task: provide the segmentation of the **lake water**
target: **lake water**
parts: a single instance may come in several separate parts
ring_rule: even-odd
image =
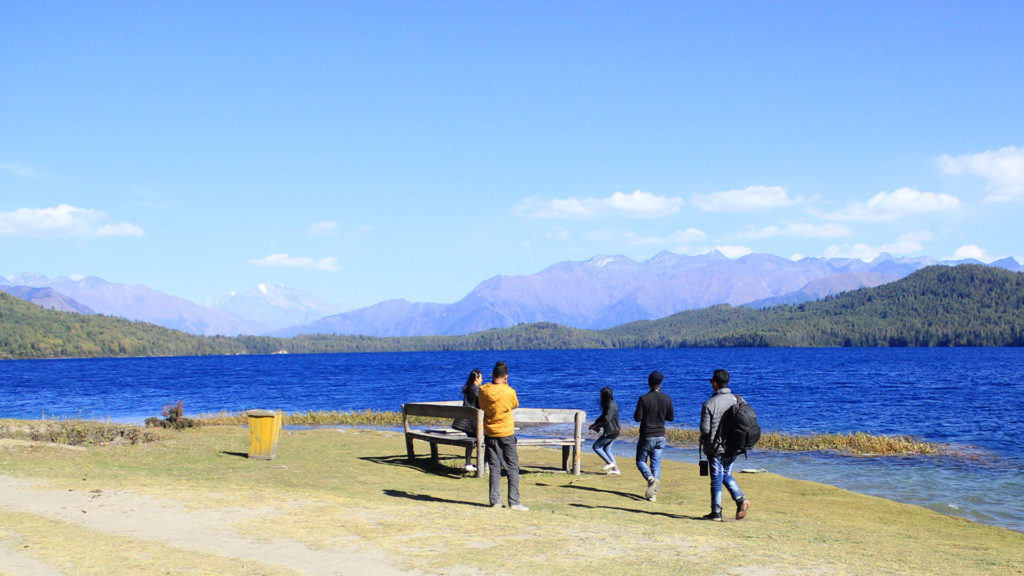
[[[456,399],[470,369],[477,367],[488,373],[496,360],[506,360],[522,406],[586,409],[591,420],[599,414],[598,396],[601,386],[612,386],[627,424],[638,396],[647,391],[646,376],[654,368],[666,374],[663,390],[673,398],[677,427],[697,428],[700,405],[711,392],[708,380],[714,368],[727,368],[732,375],[733,388],[756,407],[763,430],[796,433],[865,431],[875,434],[897,434],[961,446],[974,453],[977,458],[857,458],[818,453],[798,454],[755,451],[741,467],[761,468],[790,477],[824,482],[856,491],[928,507],[941,512],[1024,532],[1024,455],[1024,348],[942,349],[899,348],[893,349],[695,349],[409,353],[0,361],[0,418],[80,417],[139,423],[148,416],[159,416],[163,406],[182,400],[187,414],[267,408],[289,412],[309,410],[399,410],[402,402]],[[696,450],[671,450],[670,457],[693,462]],[[629,462],[632,446],[621,440],[617,448]]]

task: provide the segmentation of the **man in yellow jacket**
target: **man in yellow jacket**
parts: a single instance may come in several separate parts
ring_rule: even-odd
[[[503,470],[508,475],[508,505],[509,509],[525,511],[529,509],[519,502],[519,468],[517,450],[517,439],[515,435],[513,412],[519,405],[516,391],[508,385],[508,369],[505,362],[498,361],[492,372],[492,382],[481,386],[479,393],[479,406],[484,412],[485,453],[489,471],[489,500],[491,507],[501,507],[500,477]]]

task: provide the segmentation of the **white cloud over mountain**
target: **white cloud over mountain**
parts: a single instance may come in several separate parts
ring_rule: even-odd
[[[763,228],[747,230],[739,235],[741,238],[758,239],[783,236],[810,238],[834,238],[847,236],[852,234],[852,230],[847,226],[831,222],[822,224],[793,223],[783,226],[768,226]]]
[[[702,211],[715,212],[747,212],[791,206],[803,200],[790,198],[784,188],[776,186],[763,186],[759,185],[740,189],[721,191],[705,194],[698,193],[693,195],[692,200],[693,205]]]
[[[961,206],[959,199],[952,195],[921,191],[904,187],[891,192],[881,191],[864,203],[850,203],[844,209],[821,215],[825,218],[843,221],[878,222],[892,221],[906,216],[925,213],[958,210]]]
[[[985,200],[989,202],[1001,202],[1010,201],[1024,196],[1024,148],[1010,146],[999,149],[980,153],[956,156],[944,155],[937,159],[940,169],[950,175],[972,175],[980,177],[987,181],[992,192]]]
[[[286,267],[301,268],[325,271],[336,271],[341,269],[337,259],[333,257],[328,257],[320,259],[316,259],[308,257],[294,257],[285,253],[269,255],[263,258],[250,260],[251,264],[259,266],[274,267]]]
[[[41,208],[26,208],[0,213],[0,236],[36,238],[58,237],[133,236],[143,236],[145,231],[140,227],[131,223],[105,224],[109,217],[104,211],[78,208],[67,204],[62,204],[55,207]]]
[[[628,194],[617,191],[607,198],[578,198],[572,197],[561,199],[545,200],[535,197],[529,197],[515,207],[514,211],[516,215],[534,218],[557,219],[584,219],[605,217],[654,218],[667,216],[678,212],[685,203],[681,198],[660,196],[638,190]]]

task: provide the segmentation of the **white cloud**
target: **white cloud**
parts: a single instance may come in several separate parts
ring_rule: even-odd
[[[545,233],[545,239],[552,240],[562,241],[568,239],[571,235],[571,231],[563,227],[557,227]]]
[[[626,244],[633,246],[683,244],[701,241],[705,239],[707,235],[702,231],[694,228],[690,228],[686,230],[678,230],[667,236],[643,236],[631,231],[625,232],[622,236]],[[609,235],[597,236],[591,235],[591,239],[599,239],[605,241],[616,241],[618,237],[613,237]]]
[[[22,164],[7,162],[0,162],[0,172],[6,172],[18,177],[31,180],[46,181],[57,179],[53,176],[39,171],[32,167]]]
[[[996,260],[987,255],[983,249],[976,245],[963,245],[954,252],[953,259],[957,260],[968,259],[973,259],[987,263]]]
[[[95,233],[99,236],[105,236],[109,237],[118,236],[129,236],[140,237],[145,235],[141,227],[128,223],[122,223],[115,225],[106,225],[98,229]]]
[[[306,231],[306,235],[310,237],[327,237],[336,235],[338,230],[338,223],[335,221],[319,221],[309,226]]]
[[[759,211],[773,208],[790,206],[802,200],[789,198],[785,189],[777,186],[752,186],[741,190],[734,190],[720,191],[707,194],[694,194],[692,200],[693,205],[702,211],[717,212],[742,212]]]
[[[278,267],[294,267],[325,271],[336,271],[341,269],[336,258],[332,257],[323,258],[319,260],[307,257],[294,257],[282,252],[281,254],[273,254],[260,259],[251,259],[250,263],[257,266]]]
[[[753,253],[753,249],[743,246],[723,245],[719,245],[714,248],[728,258],[735,259]]]
[[[37,238],[56,237],[130,236],[143,236],[144,232],[141,227],[130,223],[104,224],[109,218],[104,211],[78,208],[65,204],[54,207],[35,209],[26,208],[13,211],[0,213],[0,236]]]
[[[558,219],[585,219],[606,216],[622,216],[634,218],[658,218],[677,213],[684,203],[683,199],[660,196],[638,190],[629,194],[617,192],[606,198],[578,198],[572,197],[563,199],[545,200],[535,197],[528,198],[513,209],[516,215],[535,218]]]
[[[993,191],[985,200],[989,202],[1005,202],[1024,196],[1024,148],[1018,149],[1012,145],[995,151],[988,151],[976,154],[956,156],[943,155],[937,160],[941,170],[952,175],[968,174],[978,176],[986,180]]]
[[[924,248],[922,242],[932,239],[932,234],[928,232],[912,232],[901,235],[895,242],[875,247],[863,243],[841,246],[831,246],[825,250],[825,256],[829,258],[854,258],[869,262],[873,260],[883,253],[887,253],[896,256],[902,256],[921,252]]]
[[[834,223],[827,223],[819,225],[800,223],[794,223],[783,227],[773,226],[749,230],[740,234],[740,238],[759,239],[780,236],[812,238],[836,238],[850,235],[853,231],[846,226]]]
[[[669,236],[668,241],[674,243],[685,243],[701,241],[706,238],[706,233],[698,229],[690,228],[684,231],[680,230],[675,232]]]
[[[939,194],[931,192],[923,192],[909,188],[901,188],[890,193],[883,191],[870,198],[866,203],[852,203],[841,210],[822,215],[826,218],[845,221],[879,222],[895,220],[905,216],[930,212],[949,211],[959,209],[961,204],[958,198],[947,194]]]

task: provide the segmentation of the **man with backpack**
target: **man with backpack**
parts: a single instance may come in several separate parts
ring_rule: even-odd
[[[738,403],[743,402],[741,398],[733,394],[729,387],[730,374],[725,370],[719,369],[714,371],[710,382],[714,391],[712,395],[702,406],[700,421],[700,444],[709,461],[711,492],[711,512],[702,518],[709,520],[722,522],[722,488],[724,483],[736,505],[735,519],[740,520],[747,515],[750,505],[731,473],[732,466],[739,453],[736,446],[728,446],[722,425],[723,419],[732,421],[735,417],[731,412]],[[741,449],[745,451],[745,445]],[[726,424],[731,427],[731,423]]]

